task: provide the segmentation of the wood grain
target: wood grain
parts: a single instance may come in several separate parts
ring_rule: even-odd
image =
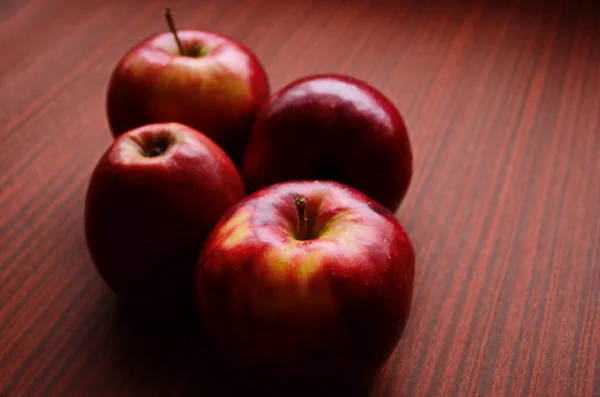
[[[417,251],[417,276],[413,310],[403,339],[370,392],[372,396],[600,396],[600,72],[600,8],[596,1],[401,1],[235,0],[190,1],[172,2],[179,27],[211,29],[237,38],[252,48],[264,63],[274,88],[306,74],[329,72],[351,73],[379,88],[397,104],[408,124],[415,153],[415,177],[398,217],[410,233]],[[0,4],[0,292],[0,396],[211,396],[228,394],[228,386],[214,379],[191,335],[178,335],[170,340],[122,308],[94,271],[83,238],[83,199],[92,168],[111,140],[104,114],[104,90],[113,67],[128,47],[151,33],[164,30],[161,1],[3,0]]]

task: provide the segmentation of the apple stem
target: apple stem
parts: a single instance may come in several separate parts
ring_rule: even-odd
[[[183,46],[178,36],[173,17],[172,16],[171,12],[170,7],[166,7],[165,12],[165,17],[170,30],[173,34],[179,50],[180,55],[184,55],[185,53]]]
[[[307,240],[308,238],[307,216],[306,213],[306,199],[302,196],[298,196],[295,200],[295,204],[297,209],[298,217],[298,224],[296,236],[299,240]]]

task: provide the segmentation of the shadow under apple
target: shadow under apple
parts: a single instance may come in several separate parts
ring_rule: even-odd
[[[119,389],[128,389],[131,395],[158,396],[175,396],[214,397],[237,396],[232,382],[219,373],[211,362],[201,341],[199,329],[193,318],[181,316],[165,319],[138,312],[115,299],[112,316],[113,320],[106,354],[110,357],[112,369],[120,373],[123,384]]]
[[[198,323],[190,316],[181,316],[167,320],[162,320],[135,310],[116,299],[111,310],[112,322],[105,358],[110,358],[112,371],[118,373],[122,383],[118,388],[120,392],[127,389],[126,395],[204,397],[232,397],[253,395],[290,397],[311,395],[316,397],[325,396],[367,397],[370,393],[371,385],[354,386],[347,389],[306,388],[301,385],[287,386],[283,389],[272,389],[271,385],[243,381],[230,375],[218,362],[207,346],[203,345]]]

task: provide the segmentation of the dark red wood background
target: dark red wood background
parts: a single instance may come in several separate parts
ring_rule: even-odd
[[[417,275],[413,310],[403,339],[371,391],[372,396],[600,396],[600,8],[595,2],[498,0],[355,1],[301,0],[279,1],[172,1],[179,28],[204,28],[227,34],[248,44],[264,62],[274,88],[302,75],[320,72],[342,72],[354,75],[379,88],[395,102],[407,120],[415,152],[415,177],[398,217],[410,233],[417,251]],[[110,141],[104,110],[105,87],[113,67],[127,48],[153,32],[164,30],[163,1],[1,0],[0,7],[0,396],[214,396],[228,389],[205,374],[210,365],[184,335],[169,343],[123,309],[95,272],[85,247],[83,232],[83,198],[93,165]]]

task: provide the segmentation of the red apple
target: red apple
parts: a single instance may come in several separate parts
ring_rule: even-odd
[[[219,34],[202,31],[187,30],[176,33],[184,52],[180,52],[174,34],[170,32],[160,33],[147,38],[128,51],[120,61],[113,72],[108,89],[106,101],[108,119],[113,135],[117,136],[135,127],[158,122],[180,122],[201,131],[224,149],[235,162],[239,161],[247,142],[248,136],[260,106],[267,100],[270,90],[266,73],[256,56],[241,43]]]
[[[180,308],[191,307],[193,269],[203,243],[221,215],[231,206],[244,197],[245,191],[241,177],[230,158],[213,142],[198,131],[177,123],[147,125],[130,131],[117,138],[101,157],[93,172],[88,188],[85,206],[85,233],[90,254],[99,273],[111,289],[126,302],[146,311],[178,312]]]
[[[403,332],[410,311],[415,267],[415,254],[408,236],[390,211],[356,190],[340,183],[321,181],[301,181],[276,184],[254,193],[228,210],[208,238],[196,268],[195,281],[195,298],[206,341],[225,368],[261,384],[290,385],[308,385],[322,387],[372,379],[391,354]]]
[[[341,75],[318,75],[305,77],[291,83],[274,93],[259,114],[252,131],[242,164],[242,175],[249,190],[254,191],[278,182],[294,180],[331,180],[341,182],[357,189],[392,211],[396,210],[407,192],[412,176],[412,152],[406,126],[400,113],[391,101],[373,87],[353,77]]]

